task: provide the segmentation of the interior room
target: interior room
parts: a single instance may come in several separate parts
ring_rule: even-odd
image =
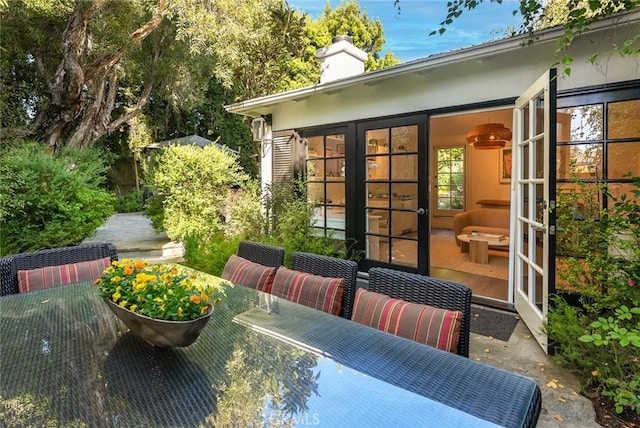
[[[509,218],[511,147],[512,108],[435,117],[430,120],[431,174],[432,204],[430,212],[430,275],[464,283],[472,288],[474,297],[502,301],[508,300],[508,244],[488,245],[485,260],[474,260],[467,248],[468,244],[455,238],[466,228],[496,234],[504,239],[509,236]],[[485,132],[487,124],[503,125],[507,130],[501,137],[509,136],[503,148],[499,143],[490,147],[470,144],[467,138],[475,132]]]

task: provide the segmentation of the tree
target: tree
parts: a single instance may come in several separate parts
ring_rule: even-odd
[[[236,3],[230,19],[224,22],[225,31],[222,36],[225,41],[217,52],[217,60],[215,68],[215,76],[227,87],[233,86],[235,94],[239,99],[248,99],[292,88],[291,81],[290,62],[296,58],[300,58],[304,50],[303,34],[305,22],[304,16],[296,11],[280,0],[266,0],[249,6],[244,6],[244,2]]]
[[[233,68],[227,67],[231,59],[256,50],[245,48],[256,40],[276,41],[288,49],[287,55],[301,46],[287,31],[287,14],[279,0],[252,0],[239,3],[229,0],[206,2],[195,0],[61,0],[55,4],[46,0],[15,0],[10,6],[0,2],[0,13],[2,17],[2,79],[3,93],[0,104],[3,128],[28,125],[30,133],[34,138],[55,148],[65,143],[76,148],[91,145],[100,138],[115,131],[139,114],[154,96],[164,97],[171,104],[179,103],[186,108],[200,101],[212,75],[217,73],[222,83],[228,86],[235,82],[241,96],[253,96],[259,92],[252,86],[257,82],[260,90],[271,91],[272,87],[260,87],[265,82],[278,82],[277,73],[270,75],[270,66],[248,72],[243,81],[231,71],[240,69],[256,58],[246,57]],[[283,49],[278,45],[275,51],[276,64],[283,55]],[[282,29],[279,37],[268,37],[275,28]],[[269,46],[260,45],[266,56],[272,55]],[[263,28],[265,12],[270,24]],[[255,63],[264,64],[258,57]]]
[[[155,81],[151,80],[137,91],[136,101],[129,110],[113,120],[111,116],[114,107],[123,64],[130,54],[155,30],[160,26],[167,12],[165,0],[160,0],[152,9],[146,1],[112,2],[104,0],[88,1],[63,1],[56,5],[45,1],[24,0],[2,9],[3,21],[6,26],[3,36],[3,48],[13,54],[18,65],[28,70],[42,91],[32,96],[32,103],[36,111],[33,123],[33,137],[55,147],[60,139],[69,137],[69,145],[76,147],[86,146],[99,137],[117,128],[140,111],[141,107],[147,102]],[[3,76],[11,75],[12,69],[3,70]],[[57,39],[51,34],[62,34],[61,39]]]
[[[365,67],[365,71],[371,71],[398,64],[399,60],[390,52],[381,57],[380,52],[385,42],[382,24],[379,20],[371,21],[366,12],[362,12],[358,3],[354,1],[343,2],[332,10],[328,1],[322,14],[315,22],[307,17],[305,32],[306,46],[303,59],[293,62],[292,68],[297,70],[296,87],[307,86],[319,82],[320,65],[316,55],[318,49],[323,48],[330,45],[334,36],[345,35],[352,37],[353,44],[367,53],[368,57]]]
[[[218,0],[207,2],[199,0],[60,0],[54,3],[48,0],[16,0],[10,3],[0,0],[2,41],[0,61],[0,120],[4,138],[28,136],[56,149],[65,145],[80,148],[104,141],[110,146],[126,147],[127,125],[143,112],[148,118],[147,127],[153,138],[166,139],[178,136],[170,133],[185,130],[214,139],[226,131],[238,146],[222,141],[249,156],[257,150],[241,127],[247,126],[219,112],[223,104],[316,83],[319,68],[315,50],[329,44],[333,35],[349,33],[357,45],[369,52],[367,71],[395,63],[392,53],[380,58],[378,53],[384,41],[380,21],[371,22],[354,2],[343,4],[334,11],[327,9],[317,24],[279,0]],[[218,106],[211,100],[212,91]]]

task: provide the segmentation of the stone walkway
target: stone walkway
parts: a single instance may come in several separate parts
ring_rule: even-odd
[[[116,214],[109,218],[103,226],[99,227],[94,236],[87,239],[83,243],[102,242],[110,242],[116,246],[120,259],[141,259],[152,263],[175,262],[182,262],[182,245],[173,242],[163,233],[154,233],[150,220],[139,213],[125,213],[123,214]]]
[[[523,322],[519,321],[510,338],[507,342],[471,333],[470,355],[471,359],[491,365],[535,379],[542,391],[542,410],[537,426],[541,428],[551,428],[562,427],[579,428],[600,427],[595,421],[595,412],[590,401],[579,394],[579,386],[576,378],[565,370],[557,367],[541,349]],[[156,263],[172,261],[182,262],[180,249],[168,239],[165,234],[157,234],[153,231],[149,219],[138,213],[115,214],[103,226],[98,229],[96,235],[84,242],[110,242],[116,245],[120,258],[143,259]]]

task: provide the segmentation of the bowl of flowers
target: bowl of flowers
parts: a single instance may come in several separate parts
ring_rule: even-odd
[[[160,347],[187,347],[195,341],[208,322],[213,312],[215,300],[211,298],[212,289],[197,281],[194,274],[185,273],[175,265],[150,265],[145,261],[125,259],[121,261],[114,261],[95,282],[100,294],[112,312],[134,333],[152,345]]]

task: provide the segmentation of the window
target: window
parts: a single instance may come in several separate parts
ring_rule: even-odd
[[[345,134],[335,134],[333,135],[322,135],[308,137],[306,168],[308,181],[308,198],[315,205],[313,221],[317,234],[323,236],[327,236],[338,239],[345,239]]]
[[[445,211],[464,211],[465,189],[464,181],[465,150],[463,146],[456,147],[436,148],[437,164],[436,170],[437,194],[437,204],[438,210]]]
[[[582,243],[591,235],[591,228],[600,221],[600,215],[603,209],[610,207],[612,201],[605,196],[607,192],[617,199],[624,195],[634,197],[632,193],[631,176],[640,176],[640,99],[621,101],[615,100],[615,94],[604,93],[600,103],[579,105],[580,97],[565,101],[576,105],[559,108],[557,112],[557,180],[558,222],[559,230],[556,251],[558,255],[557,266],[564,266],[563,255],[578,255],[590,246]],[[558,277],[558,283],[561,287],[565,285]]]
[[[587,182],[596,182],[603,181],[607,186],[607,191],[618,198],[627,192],[630,197],[630,176],[640,176],[640,99],[625,101],[613,101],[594,104],[572,106],[558,109],[557,118],[557,181],[559,194],[575,191],[574,178]],[[601,197],[601,208],[607,207],[607,201]]]

